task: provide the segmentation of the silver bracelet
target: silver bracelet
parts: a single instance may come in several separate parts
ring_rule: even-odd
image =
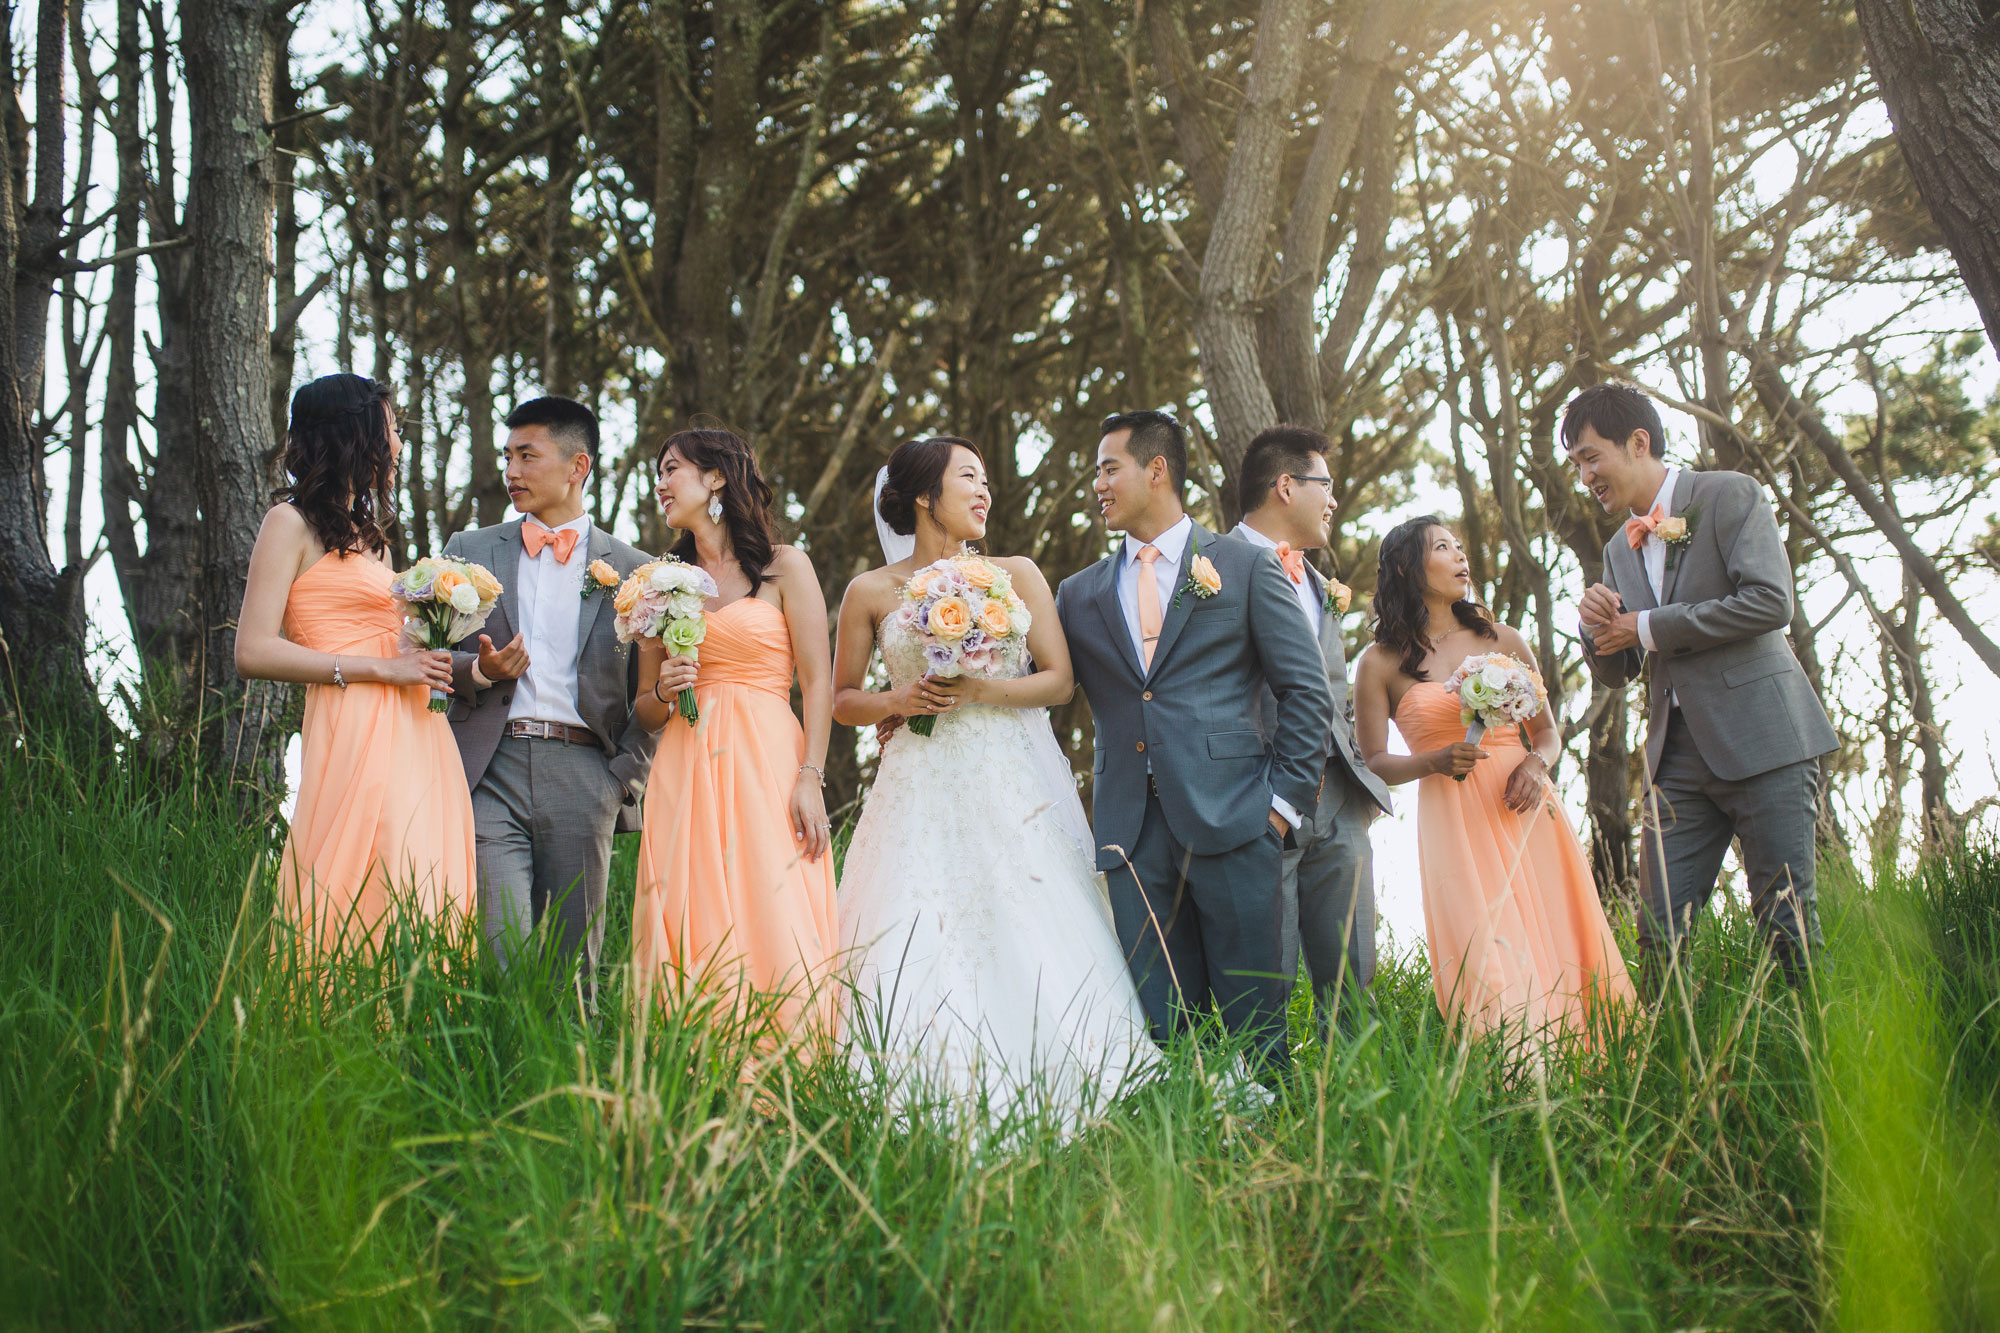
[[[338,657],[333,658],[333,684],[343,690],[348,686],[344,678],[340,668]]]
[[[809,770],[818,777],[820,786],[823,788],[826,778],[824,771],[817,766],[807,763],[802,763],[797,770],[802,773]]]

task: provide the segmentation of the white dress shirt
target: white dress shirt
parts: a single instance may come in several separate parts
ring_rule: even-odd
[[[1293,585],[1295,595],[1305,614],[1316,642],[1321,631],[1323,610],[1320,596],[1316,591],[1311,577],[1308,573],[1297,583]],[[1246,523],[1239,523],[1231,534],[1258,546],[1275,550],[1278,544],[1260,531]]]
[[[1126,535],[1119,571],[1117,590],[1121,612],[1142,665],[1146,662],[1144,639],[1140,626],[1137,600],[1138,580],[1145,569],[1139,557],[1142,548],[1150,543],[1160,554],[1153,565],[1163,625],[1174,596],[1182,558],[1192,537],[1193,523],[1184,515],[1177,523],[1148,543],[1138,541],[1130,533]],[[1274,792],[1271,806],[1294,830],[1302,823],[1297,810]]]
[[[1667,543],[1653,532],[1643,542],[1639,552],[1656,604],[1663,604],[1666,566],[1668,551]],[[1656,507],[1661,509],[1663,517],[1671,516],[1673,495],[1679,469],[1669,464],[1661,488],[1652,505],[1641,511],[1634,511],[1634,517],[1643,517]],[[1636,617],[1636,633],[1643,647],[1649,652],[1658,651],[1650,631],[1650,610],[1641,610]]]
[[[558,563],[554,546],[545,546],[538,556],[529,557],[524,545],[515,579],[515,611],[530,665],[516,683],[509,720],[536,720],[585,727],[577,706],[577,663],[582,584],[588,561],[590,520],[586,514],[552,531],[576,531],[579,537],[567,563]],[[524,519],[524,526],[548,527],[532,514]]]

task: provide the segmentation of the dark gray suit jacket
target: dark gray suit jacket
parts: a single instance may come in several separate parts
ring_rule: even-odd
[[[1323,657],[1333,705],[1329,757],[1326,767],[1330,774],[1337,770],[1345,773],[1385,814],[1391,811],[1391,797],[1387,785],[1365,764],[1354,735],[1349,679],[1339,615],[1323,610],[1318,641]],[[1306,573],[1324,607],[1327,581],[1309,564]],[[1311,814],[1316,835],[1326,837],[1332,830],[1320,826],[1316,814]]]
[[[1163,812],[1177,841],[1199,855],[1217,855],[1241,846],[1265,831],[1274,792],[1301,812],[1314,809],[1329,746],[1332,704],[1324,659],[1302,627],[1299,609],[1275,553],[1194,525],[1173,587],[1185,589],[1195,554],[1207,556],[1221,577],[1221,590],[1207,599],[1179,590],[1163,610],[1162,629],[1150,670],[1143,669],[1119,604],[1116,586],[1121,550],[1061,582],[1056,605],[1076,672],[1095,719],[1093,823],[1100,870],[1115,869],[1137,844],[1146,809],[1149,760]]]
[[[626,787],[627,799],[619,814],[618,831],[632,831],[641,827],[641,805],[657,739],[638,723],[631,707],[636,693],[637,655],[615,638],[611,588],[579,600],[578,714],[599,738],[614,747],[608,758],[610,772]],[[515,682],[502,680],[481,691],[472,677],[481,632],[499,646],[511,641],[516,632],[516,584],[522,551],[520,520],[459,533],[449,540],[443,554],[485,565],[504,586],[500,599],[484,626],[454,645],[454,696],[449,718],[460,749],[469,787],[476,790],[504,732]],[[623,576],[652,558],[594,525],[590,529],[586,560],[605,559]]]
[[[1682,471],[1677,476],[1670,513],[1690,519],[1686,546],[1669,549],[1661,599],[1655,600],[1640,552],[1632,549],[1621,528],[1605,546],[1605,579],[1629,611],[1650,610],[1649,628],[1658,652],[1635,649],[1610,657],[1597,656],[1585,627],[1586,662],[1598,680],[1620,690],[1639,675],[1650,656],[1647,772],[1656,774],[1665,737],[1670,690],[1705,763],[1723,781],[1739,781],[1835,750],[1839,740],[1787,639],[1794,598],[1792,570],[1764,489],[1751,477],[1731,471]]]

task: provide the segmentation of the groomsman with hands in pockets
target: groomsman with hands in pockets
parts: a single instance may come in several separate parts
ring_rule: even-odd
[[[1240,522],[1231,535],[1277,553],[1323,661],[1332,704],[1329,750],[1315,804],[1301,810],[1295,846],[1284,853],[1284,958],[1288,974],[1303,953],[1322,1022],[1337,1014],[1344,1029],[1353,1031],[1356,1003],[1342,992],[1351,983],[1355,997],[1368,990],[1376,967],[1376,912],[1369,827],[1376,814],[1391,809],[1388,788],[1363,760],[1355,738],[1340,614],[1347,609],[1348,589],[1307,564],[1306,553],[1327,546],[1335,504],[1327,458],[1331,444],[1322,432],[1281,424],[1259,433],[1248,446],[1239,471]],[[1275,713],[1275,701],[1267,690],[1266,707]]]
[[[637,658],[614,636],[616,584],[650,557],[589,522],[582,495],[599,443],[598,421],[587,406],[562,397],[542,397],[522,404],[508,416],[504,460],[507,490],[521,520],[458,533],[444,554],[484,564],[503,584],[502,596],[483,628],[454,646],[452,724],[472,791],[483,931],[503,971],[524,939],[537,935],[566,981],[572,973],[585,1010],[594,1009],[613,833],[637,829],[656,740],[633,716]]]
[[[1560,424],[1562,442],[1584,488],[1623,523],[1604,548],[1604,580],[1586,590],[1579,607],[1586,661],[1598,681],[1620,690],[1650,667],[1639,925],[1643,988],[1649,999],[1661,996],[1667,966],[1710,900],[1728,844],[1736,838],[1755,919],[1793,982],[1821,941],[1814,896],[1815,823],[1820,757],[1837,747],[1838,739],[1786,636],[1795,605],[1792,570],[1764,489],[1752,478],[1732,471],[1697,472],[1667,464],[1659,415],[1649,397],[1630,385],[1604,382],[1573,398]]]

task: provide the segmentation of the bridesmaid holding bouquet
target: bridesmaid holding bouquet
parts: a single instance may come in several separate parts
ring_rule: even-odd
[[[293,481],[265,517],[253,550],[234,646],[239,676],[306,684],[302,775],[279,874],[278,915],[297,929],[308,956],[369,949],[393,905],[404,900],[420,915],[440,920],[470,911],[475,887],[472,804],[446,717],[429,709],[431,691],[452,689],[449,652],[406,650],[383,526],[394,512],[393,487],[402,446],[386,388],[365,377],[336,373],[305,384],[293,397],[284,463]]]
[[[656,494],[667,523],[682,534],[672,554],[682,563],[637,571],[619,592],[621,617],[636,609],[643,575],[658,594],[707,593],[705,615],[673,615],[662,638],[641,638],[636,713],[643,725],[661,734],[645,801],[633,931],[633,968],[641,990],[663,980],[676,998],[701,990],[735,1006],[772,1002],[776,1026],[794,1040],[832,1032],[834,997],[826,976],[838,943],[834,868],[822,791],[833,709],[827,610],[811,561],[801,550],[776,543],[769,508],[773,496],[744,440],[723,429],[689,429],[673,435],[660,448]],[[795,677],[803,700],[804,726],[791,709],[790,696]],[[662,570],[689,576],[670,590]],[[692,688],[693,705],[683,708],[679,695]]]

